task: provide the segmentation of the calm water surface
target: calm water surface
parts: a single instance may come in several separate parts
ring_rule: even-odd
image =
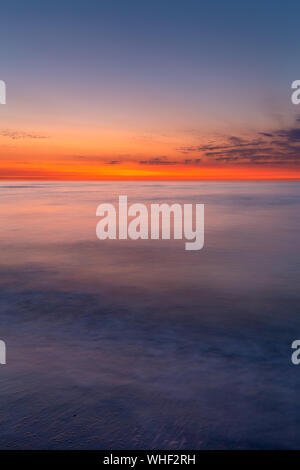
[[[300,448],[300,368],[291,364],[291,342],[300,337],[300,252],[299,248],[300,210],[300,183],[72,183],[0,182],[0,337],[7,343],[7,366],[0,366],[0,448],[51,449],[71,448],[94,449],[157,449]],[[182,241],[101,241],[96,238],[96,207],[102,202],[117,202],[118,195],[128,195],[128,202],[205,203],[205,248],[200,251],[186,252]]]

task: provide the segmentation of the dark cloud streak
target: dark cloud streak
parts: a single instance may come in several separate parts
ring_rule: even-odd
[[[259,132],[252,138],[243,138],[235,136],[230,136],[225,139],[223,145],[218,142],[213,142],[209,144],[197,146],[188,146],[177,149],[186,154],[193,153],[201,153],[210,161],[226,163],[264,165],[285,165],[296,165],[300,164],[300,127],[298,124],[300,117],[298,116],[293,127],[270,132]]]

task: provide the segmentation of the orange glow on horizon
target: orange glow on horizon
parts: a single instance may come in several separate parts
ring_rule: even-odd
[[[41,129],[36,135],[28,130],[23,134],[16,131],[0,136],[2,146],[1,151],[0,180],[15,180],[106,181],[177,181],[184,180],[188,181],[273,180],[300,180],[300,166],[284,164],[280,165],[271,164],[265,165],[242,163],[235,163],[213,162],[201,149],[209,140],[197,138],[192,144],[198,143],[200,150],[188,152],[183,151],[190,141],[191,137],[174,133],[167,136],[156,134],[151,135],[137,134],[120,130],[100,130],[78,131],[67,129],[49,135]],[[217,140],[214,145],[219,145]]]
[[[157,180],[178,181],[182,180],[195,181],[209,181],[217,180],[221,181],[234,180],[300,180],[300,169],[271,167],[235,166],[226,167],[224,166],[202,166],[172,165],[143,165],[136,163],[122,163],[113,165],[105,164],[93,165],[76,163],[76,165],[63,163],[59,165],[47,162],[35,165],[31,164],[26,164],[10,165],[6,161],[6,165],[2,165],[0,176],[0,180],[28,180],[32,179],[37,180],[61,180],[80,181],[84,180],[107,181],[136,181]]]

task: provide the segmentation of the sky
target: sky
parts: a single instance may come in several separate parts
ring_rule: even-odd
[[[112,180],[247,179],[300,179],[300,107],[291,103],[291,83],[300,78],[298,51],[300,40],[299,16],[300,4],[297,0],[280,1],[192,0],[159,0],[61,1],[12,0],[1,5],[0,52],[0,79],[7,83],[7,105],[0,105],[0,179]]]

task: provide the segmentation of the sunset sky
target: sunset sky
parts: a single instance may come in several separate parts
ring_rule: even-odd
[[[1,5],[0,52],[0,78],[7,84],[7,105],[0,105],[0,179],[86,179],[90,180],[183,179],[300,179],[300,107],[291,103],[291,83],[300,78],[299,58],[300,30],[300,3],[295,1],[262,1],[244,2],[233,0],[196,1],[134,0],[89,1],[65,0],[46,2],[31,0],[24,2],[12,0]]]

